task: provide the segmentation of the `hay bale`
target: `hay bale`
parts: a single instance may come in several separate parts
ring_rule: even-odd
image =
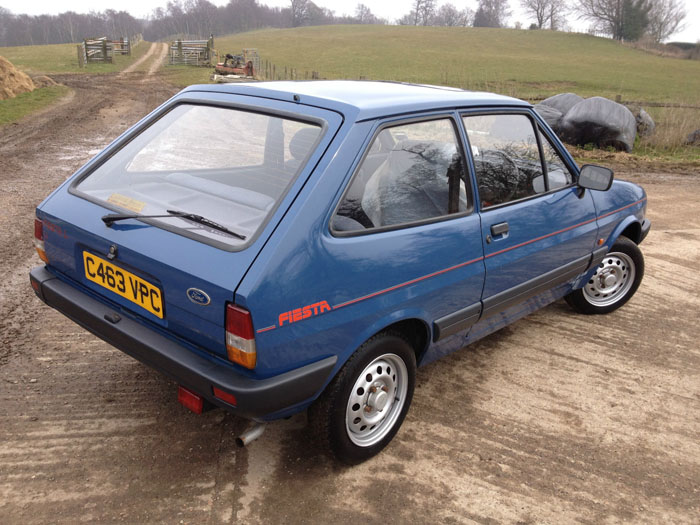
[[[44,75],[32,77],[32,80],[36,88],[41,88],[54,86],[59,85],[53,79]]]
[[[12,98],[22,93],[34,91],[35,87],[33,81],[29,76],[19,70],[8,60],[0,55],[0,100]]]

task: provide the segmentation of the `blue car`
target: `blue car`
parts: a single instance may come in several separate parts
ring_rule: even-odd
[[[358,463],[378,453],[394,437],[407,413],[414,391],[416,367],[459,349],[560,298],[582,314],[603,314],[622,306],[638,290],[645,268],[639,245],[649,231],[645,191],[635,184],[614,180],[611,170],[589,164],[579,168],[548,126],[526,102],[502,96],[439,87],[379,82],[319,81],[192,86],[180,92],[118,138],[43,201],[36,210],[35,245],[45,265],[31,270],[30,281],[39,298],[103,340],[177,381],[179,401],[198,413],[213,404],[262,424],[308,409],[312,431],[341,462]],[[246,442],[261,432],[259,425],[241,438]]]

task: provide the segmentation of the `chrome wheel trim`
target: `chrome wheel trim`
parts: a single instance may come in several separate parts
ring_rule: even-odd
[[[612,305],[624,298],[632,286],[634,281],[636,272],[634,262],[627,254],[620,252],[612,252],[607,254],[597,268],[595,273],[583,287],[583,296],[587,302],[596,307],[604,307]]]
[[[396,423],[405,403],[408,389],[408,372],[404,361],[398,356],[394,354],[384,354],[373,360],[358,376],[349,397],[346,409],[346,429],[349,439],[356,445],[363,447],[369,447],[378,443],[389,433]]]

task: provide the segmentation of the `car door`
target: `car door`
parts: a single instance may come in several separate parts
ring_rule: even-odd
[[[541,129],[528,110],[463,113],[462,119],[469,142],[477,190],[486,272],[483,295],[483,320],[518,304],[537,294],[574,278],[588,267],[596,239],[595,211],[590,192],[584,192],[576,186],[574,172]]]
[[[466,158],[458,130],[458,116],[453,113],[415,119],[391,120],[379,126],[342,199],[331,223],[335,241],[327,247],[339,264],[353,263],[341,269],[347,280],[357,282],[356,289],[340,290],[339,306],[354,305],[358,299],[370,298],[380,306],[388,300],[385,294],[397,297],[386,305],[395,312],[399,307],[422,309],[433,322],[434,339],[441,339],[467,330],[479,318],[484,274],[479,215],[475,212],[470,179],[467,175]]]

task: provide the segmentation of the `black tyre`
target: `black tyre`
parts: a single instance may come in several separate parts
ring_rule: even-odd
[[[613,311],[625,304],[636,292],[642,280],[644,273],[644,259],[642,253],[636,244],[628,238],[620,236],[609,252],[597,268],[595,273],[583,287],[568,294],[565,298],[568,304],[578,312],[585,314],[605,314]]]
[[[377,335],[367,341],[353,354],[319,398],[309,409],[310,429],[328,450],[339,460],[348,464],[356,464],[366,460],[380,452],[392,439],[401,425],[410,406],[415,384],[416,362],[414,350],[400,334],[385,332]]]

